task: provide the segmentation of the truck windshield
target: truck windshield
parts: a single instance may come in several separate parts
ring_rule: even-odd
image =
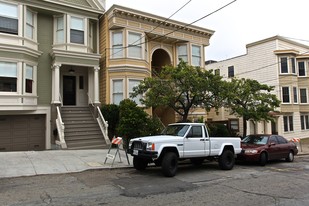
[[[171,125],[167,126],[163,131],[162,134],[164,135],[168,135],[184,137],[184,136],[186,133],[189,127],[189,125]]]

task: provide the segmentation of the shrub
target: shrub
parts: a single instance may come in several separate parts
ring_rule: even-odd
[[[119,106],[114,104],[109,104],[111,105],[102,105],[101,110],[102,114],[106,121],[108,121],[108,134],[110,141],[115,135],[116,137],[116,129],[119,122]]]

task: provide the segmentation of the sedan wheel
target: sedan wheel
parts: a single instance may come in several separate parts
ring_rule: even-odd
[[[290,150],[288,157],[286,159],[287,162],[293,162],[294,158],[294,153],[291,151]]]
[[[261,153],[260,157],[260,161],[259,162],[261,166],[265,166],[267,162],[267,155],[264,151],[263,153]]]

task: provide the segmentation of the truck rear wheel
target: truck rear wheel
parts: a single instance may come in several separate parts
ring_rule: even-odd
[[[145,170],[148,164],[148,161],[142,158],[134,156],[133,161],[133,165],[136,170]]]
[[[167,152],[164,156],[162,160],[162,170],[163,174],[167,177],[171,177],[175,176],[176,173],[178,168],[178,159],[177,155],[173,152]]]
[[[231,170],[233,167],[235,163],[234,153],[230,150],[224,150],[220,157],[219,158],[219,167],[223,170]]]

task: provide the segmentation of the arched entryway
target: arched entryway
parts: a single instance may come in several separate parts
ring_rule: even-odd
[[[152,60],[151,64],[152,72],[152,77],[154,77],[158,75],[161,71],[162,68],[167,65],[171,65],[172,63],[171,58],[172,58],[168,52],[166,50],[159,48],[154,51],[152,55]],[[152,112],[154,116],[155,116],[159,117],[164,125],[175,122],[175,111],[168,107],[159,107],[157,108],[153,108]]]

